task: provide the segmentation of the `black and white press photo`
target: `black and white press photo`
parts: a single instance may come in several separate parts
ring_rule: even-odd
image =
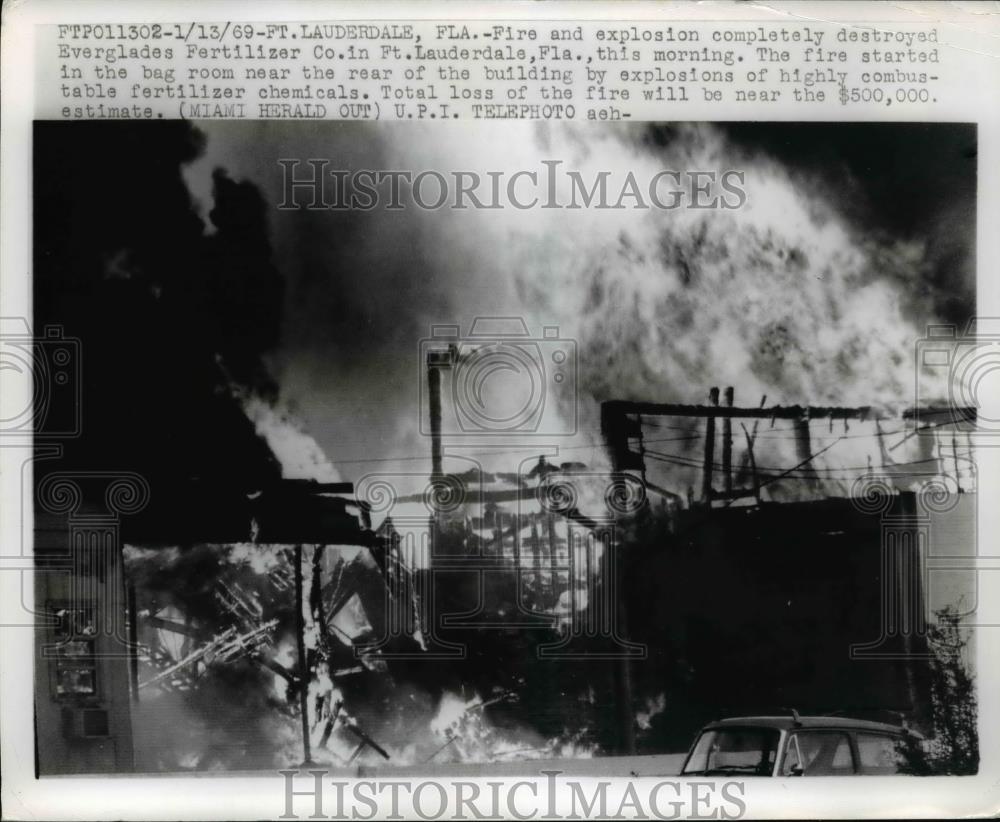
[[[4,327],[5,358],[31,336],[35,354],[32,471],[35,767],[38,775],[289,774],[298,792],[311,785],[310,768],[345,777],[528,776],[715,779],[710,807],[731,819],[746,812],[744,784],[804,776],[970,776],[979,772],[980,581],[974,568],[980,498],[976,454],[996,425],[977,417],[978,393],[994,368],[995,319],[976,312],[978,129],[974,122],[782,122],[753,118],[708,122],[182,120],[34,122],[32,134],[32,315]]]

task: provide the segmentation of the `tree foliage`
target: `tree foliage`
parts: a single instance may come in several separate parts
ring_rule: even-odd
[[[969,634],[961,628],[959,615],[953,607],[936,612],[937,621],[928,628],[928,645],[934,655],[930,663],[930,732],[925,740],[912,739],[906,744],[903,753],[906,772],[919,775],[973,775],[978,772],[979,752],[977,721],[978,709],[974,674],[968,659]]]

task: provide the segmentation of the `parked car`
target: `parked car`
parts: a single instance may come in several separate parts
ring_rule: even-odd
[[[900,773],[904,759],[902,751],[909,739],[919,739],[918,735],[902,727],[884,723],[833,716],[751,716],[723,719],[709,724],[703,728],[690,750],[682,770],[682,775],[735,775],[781,777],[797,776],[888,775]]]

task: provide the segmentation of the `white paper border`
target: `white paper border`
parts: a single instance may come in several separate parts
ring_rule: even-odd
[[[1000,317],[1000,68],[1000,5],[994,3],[771,2],[766,4],[673,2],[655,3],[412,3],[254,2],[231,0],[108,2],[31,0],[5,3],[2,36],[2,119],[0,129],[2,166],[0,256],[0,315],[30,317],[31,223],[30,195],[34,60],[32,31],[34,24],[64,22],[214,21],[236,17],[257,21],[443,19],[541,20],[554,18],[760,21],[933,23],[957,39],[972,41],[996,80],[993,86],[968,88],[960,106],[966,120],[979,125],[979,198],[977,212],[978,314]],[[280,776],[34,778],[32,707],[33,637],[29,629],[5,629],[0,632],[0,743],[3,815],[7,819],[251,819],[275,817],[284,811],[284,790]],[[747,818],[988,816],[1000,813],[1000,629],[980,629],[977,640],[981,762],[979,776],[958,778],[868,777],[858,780],[746,780]],[[1000,533],[1000,507],[987,504],[1000,488],[1000,449],[982,449],[979,454],[980,496],[979,539],[995,541]],[[32,528],[20,508],[20,476],[11,475],[9,453],[0,447],[2,500],[0,538],[5,546],[13,545]],[[0,616],[19,609],[9,581],[19,575],[0,573]],[[982,597],[1000,597],[1000,571],[981,575]],[[803,120],[768,108],[766,119]],[[0,402],[19,403],[20,397],[8,396]]]

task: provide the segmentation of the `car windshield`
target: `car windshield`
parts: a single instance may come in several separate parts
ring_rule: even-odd
[[[779,731],[773,728],[734,727],[708,730],[701,734],[683,770],[686,774],[741,773],[752,775],[770,775],[773,770],[779,739]]]

